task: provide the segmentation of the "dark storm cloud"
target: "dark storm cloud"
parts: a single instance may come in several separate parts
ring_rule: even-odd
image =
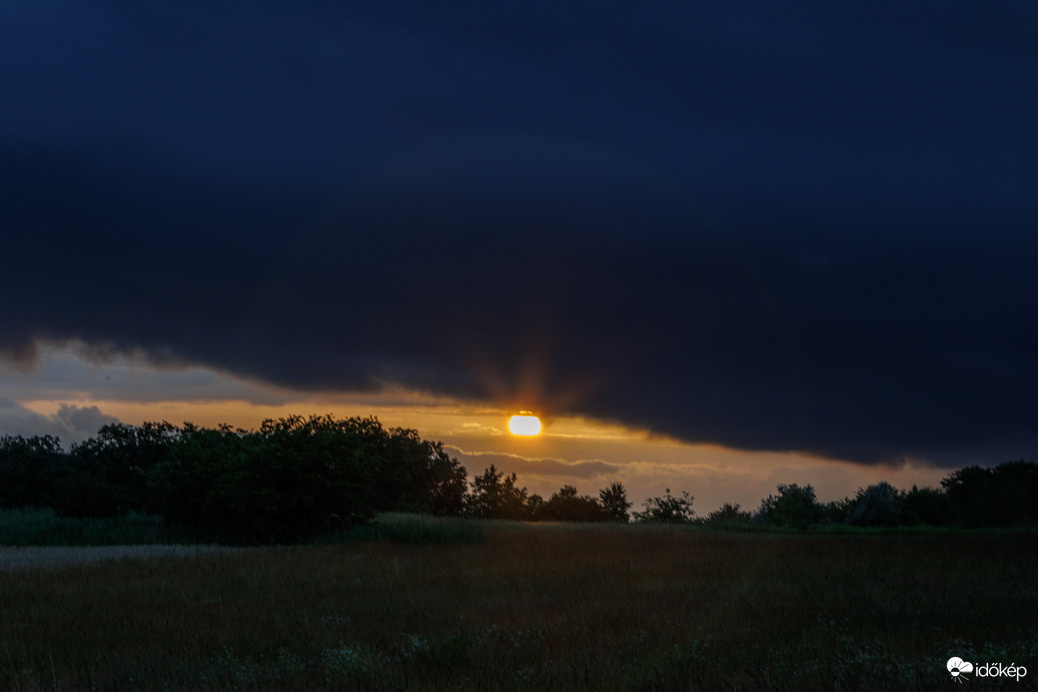
[[[2,225],[0,354],[26,361],[36,339],[78,339],[115,352],[142,348],[163,362],[204,364],[302,389],[370,388],[384,382],[614,420],[685,439],[750,449],[789,450],[867,462],[919,457],[946,465],[1034,455],[1038,372],[1037,140],[1033,137],[1038,55],[1031,39],[1038,12],[1024,5],[970,9],[872,2],[790,8],[761,3],[640,4],[628,9],[566,3],[339,6],[334,3],[106,3],[14,2],[0,8],[0,92],[0,221]]]

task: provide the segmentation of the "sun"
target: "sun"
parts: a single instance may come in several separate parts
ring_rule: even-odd
[[[541,423],[538,417],[534,415],[529,411],[520,411],[517,415],[513,415],[509,421],[509,430],[513,435],[522,436],[535,436],[541,433]]]

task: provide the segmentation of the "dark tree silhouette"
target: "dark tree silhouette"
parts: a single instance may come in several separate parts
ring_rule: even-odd
[[[902,519],[903,494],[890,484],[884,481],[858,490],[844,523],[855,526],[894,526],[900,524]]]
[[[537,515],[538,518],[551,521],[582,521],[591,522],[602,521],[606,518],[599,503],[592,497],[579,495],[576,487],[569,485],[564,485],[561,489],[553,494],[540,510]]]
[[[780,484],[777,488],[778,496],[770,495],[762,501],[761,505],[754,517],[754,521],[777,526],[797,528],[803,530],[820,521],[823,515],[823,508],[817,503],[814,489],[811,485],[801,486],[794,484]]]
[[[476,517],[488,519],[507,519],[520,520],[532,518],[529,503],[529,495],[526,489],[518,487],[516,474],[506,475],[492,465],[472,481],[472,492],[469,498],[469,513]]]
[[[51,506],[62,516],[109,516],[131,510],[159,511],[169,523],[184,525],[221,540],[252,543],[305,540],[317,534],[369,521],[377,512],[398,511],[512,520],[629,521],[631,504],[622,483],[614,482],[594,497],[579,494],[575,486],[565,485],[546,501],[520,486],[515,473],[507,475],[492,466],[469,482],[465,469],[444,451],[442,443],[422,440],[414,430],[399,428],[386,431],[376,418],[337,419],[331,416],[291,417],[265,421],[257,432],[222,425],[213,429],[148,422],[138,427],[121,424],[105,425],[96,436],[64,452],[57,437],[0,437],[0,507]],[[989,469],[974,465],[951,472],[937,488],[916,488],[904,493],[884,481],[858,490],[855,496],[820,505],[811,485],[778,485],[778,494],[767,496],[753,516],[728,502],[702,522],[720,527],[754,523],[803,529],[823,523],[873,527],[925,524],[974,528],[1032,526],[1038,523],[1038,464],[1014,460]],[[692,497],[686,492],[674,497],[668,488],[664,496],[647,499],[644,511],[633,513],[637,521],[693,523]]]
[[[905,493],[902,503],[902,524],[908,525],[948,526],[952,521],[952,509],[951,502],[947,494],[940,489],[926,487],[922,488],[913,485],[912,489]]]
[[[941,482],[950,501],[952,514],[956,521],[967,527],[1003,527],[1019,525],[1033,525],[1038,522],[1038,464],[1021,460],[1002,464],[993,468],[982,468],[978,466],[965,467],[952,473]]]
[[[27,507],[52,507],[54,502],[56,481],[68,474],[69,460],[58,438],[50,436],[38,436],[27,438],[20,436],[5,436],[0,439],[0,507],[6,508]]]
[[[131,426],[120,423],[106,425],[100,428],[96,436],[72,447],[70,455],[70,472],[58,483],[54,507],[59,515],[72,516],[112,516],[131,511],[146,511],[150,506],[146,476],[159,464],[166,460],[179,438],[180,429],[167,422],[147,422],[140,426]]]
[[[414,429],[394,428],[387,434],[373,430],[372,434],[380,439],[379,462],[376,477],[376,510],[381,511],[399,511],[445,515],[458,515],[463,514],[467,487],[467,474],[464,468],[444,451],[441,443],[422,440]]]
[[[748,524],[752,516],[749,511],[742,511],[739,504],[732,504],[726,502],[719,509],[709,513],[707,517],[707,522],[713,525],[719,525],[721,526],[739,524]]]
[[[614,482],[599,492],[599,503],[606,521],[615,521],[627,523],[630,519],[629,509],[633,505],[627,498],[627,493],[623,484],[619,482]]]
[[[694,519],[694,512],[692,508],[693,498],[686,490],[679,498],[672,495],[668,487],[664,496],[650,498],[644,503],[645,511],[634,513],[635,520],[641,522],[652,522],[682,524],[691,523]]]

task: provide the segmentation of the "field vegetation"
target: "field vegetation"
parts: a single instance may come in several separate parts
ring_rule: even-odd
[[[950,657],[1035,667],[1038,647],[1038,534],[1012,531],[906,535],[844,535],[741,533],[657,524],[530,524],[392,515],[336,543],[150,559],[123,559],[57,569],[0,570],[0,689],[27,690],[850,690],[949,689],[945,663]],[[1006,689],[1026,689],[1034,678],[1029,681],[1006,683]],[[998,681],[972,681],[997,690]]]

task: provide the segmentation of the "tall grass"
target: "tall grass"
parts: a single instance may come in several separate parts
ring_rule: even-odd
[[[1035,534],[900,536],[808,536],[718,533],[697,529],[642,526],[521,526],[490,524],[483,542],[424,543],[378,540],[135,562],[117,562],[52,571],[0,573],[0,690],[117,690],[686,690],[697,689],[852,690],[949,689],[945,663],[951,656],[1034,667],[1022,690],[1038,676],[1038,546]]]
[[[0,509],[0,545],[15,546],[72,546],[146,544],[163,544],[191,542],[195,537],[169,528],[160,516],[134,513],[119,517],[105,518],[76,518],[58,517],[52,508]]]
[[[476,543],[483,543],[486,539],[487,522],[480,520],[445,517],[423,516],[399,513],[387,513],[381,515],[371,524],[328,535],[320,538],[318,543],[329,544],[363,541],[387,542],[417,545],[442,545]]]
[[[211,542],[209,538],[183,528],[166,524],[161,516],[133,513],[113,518],[76,518],[58,517],[52,508],[22,508],[18,509],[0,509],[0,546],[99,546]],[[374,541],[416,544],[459,544],[484,542],[484,529],[493,525],[484,521],[390,513],[381,515],[371,524],[321,536],[316,542],[324,544],[364,541]]]

